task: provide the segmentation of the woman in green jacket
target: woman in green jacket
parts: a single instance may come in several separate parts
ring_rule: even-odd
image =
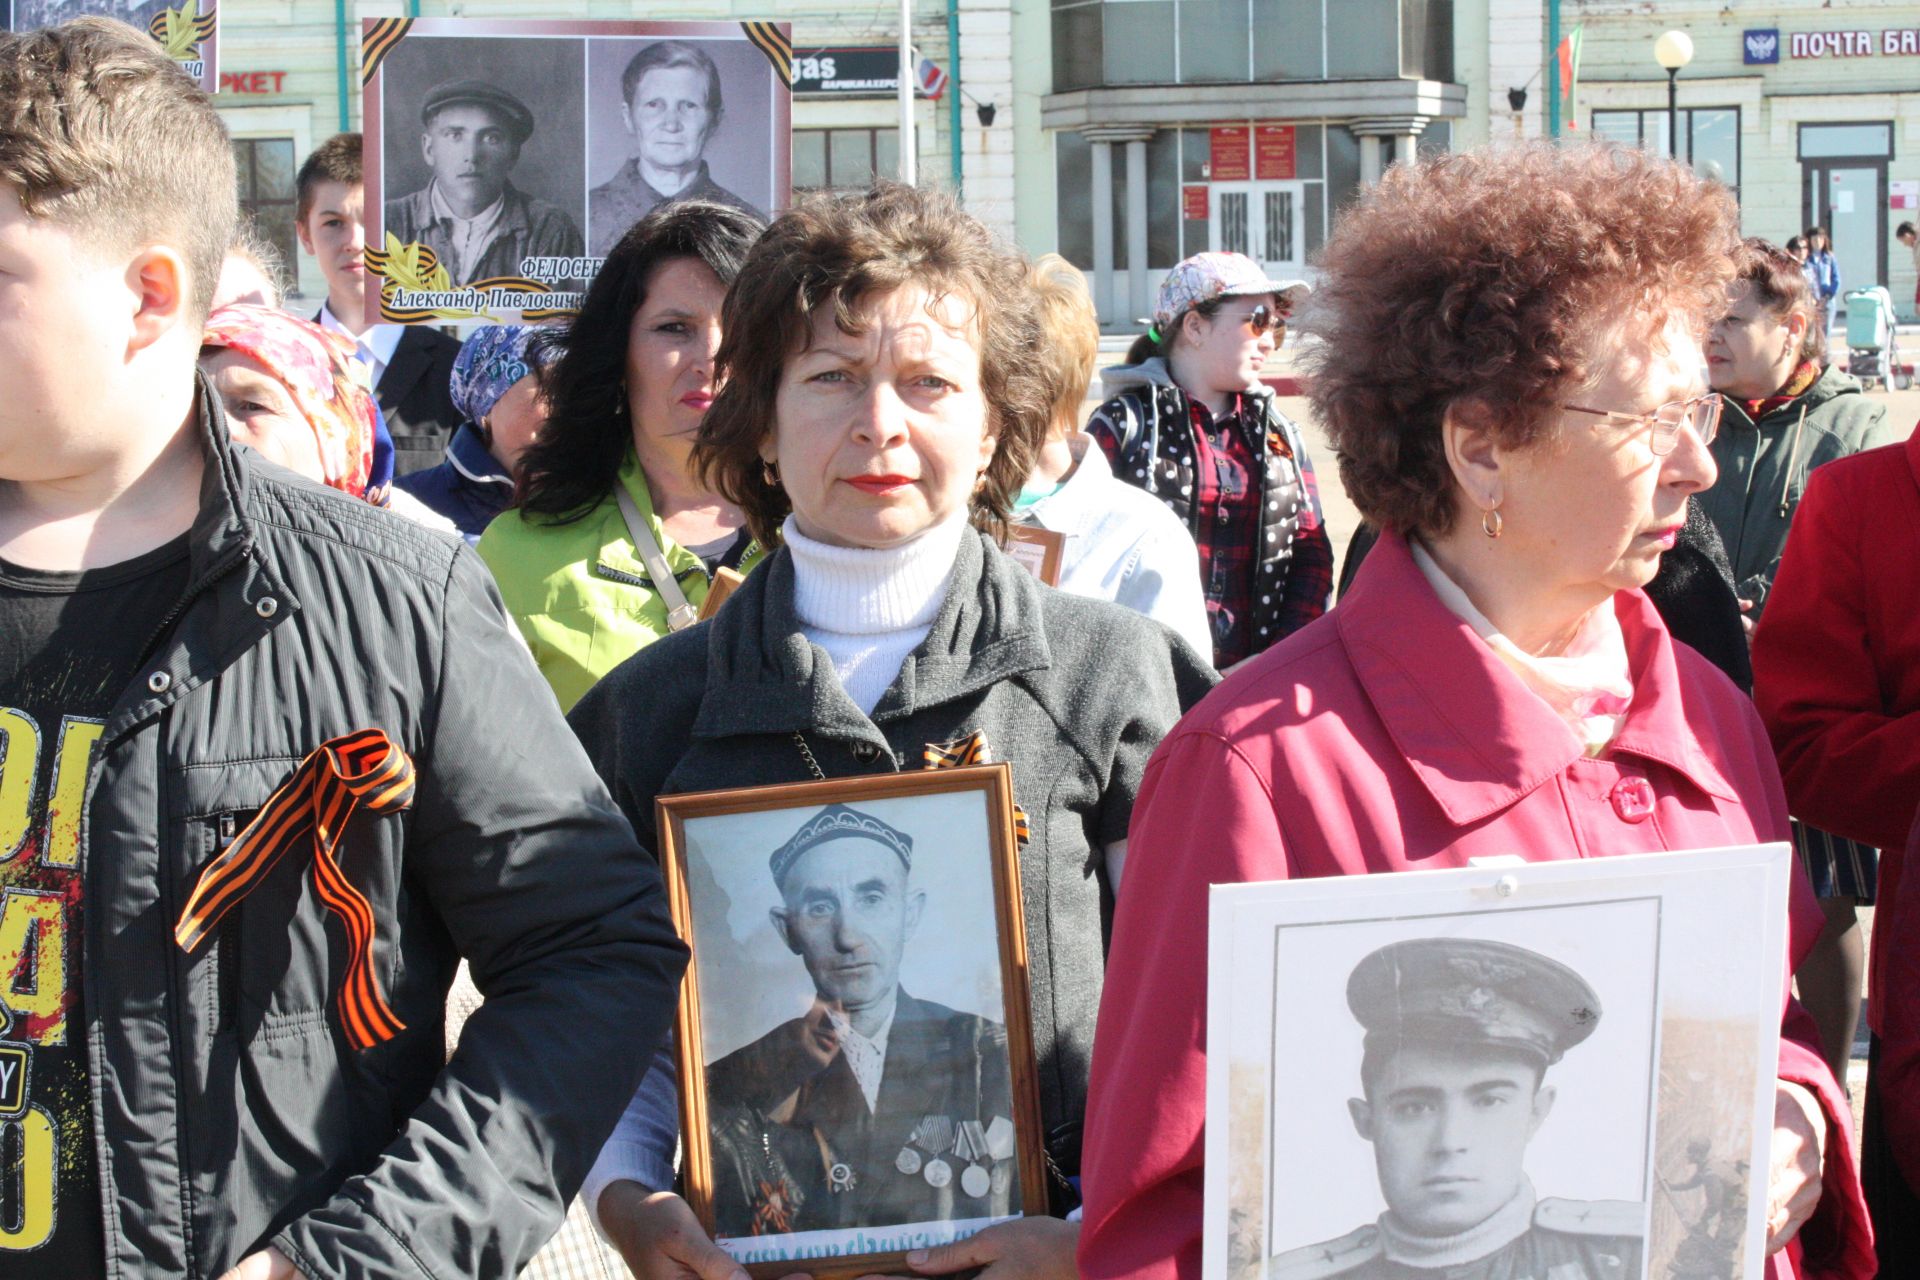
[[[603,675],[646,644],[692,622],[721,566],[747,573],[760,555],[737,506],[707,489],[688,464],[695,435],[715,392],[713,357],[719,343],[721,301],[763,224],[736,208],[686,201],[662,209],[636,223],[609,254],[568,331],[536,340],[558,356],[546,380],[552,410],[538,441],[526,454],[519,505],[491,522],[478,546],[543,674],[567,710]]]

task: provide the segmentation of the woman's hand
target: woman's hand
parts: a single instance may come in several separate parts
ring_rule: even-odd
[[[712,1242],[685,1201],[670,1192],[652,1192],[632,1181],[616,1181],[604,1189],[597,1202],[600,1221],[636,1280],[748,1280],[747,1274],[733,1259]]]
[[[220,1280],[303,1280],[302,1274],[292,1262],[276,1248],[271,1247],[248,1256],[223,1276]]]
[[[907,1262],[917,1276],[941,1275],[983,1267],[979,1280],[1075,1280],[1077,1273],[1075,1256],[1080,1232],[1079,1224],[1048,1217],[1031,1217],[990,1227],[963,1241],[929,1250],[919,1250],[907,1254]]]
[[[1768,1253],[1782,1250],[1813,1214],[1821,1198],[1827,1121],[1818,1099],[1802,1085],[1780,1080],[1777,1085],[1768,1204]]]

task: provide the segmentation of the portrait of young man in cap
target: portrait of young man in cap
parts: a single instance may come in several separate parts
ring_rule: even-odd
[[[1003,1024],[910,995],[900,983],[900,965],[927,908],[926,893],[914,885],[913,838],[867,811],[835,803],[815,812],[771,855],[770,869],[781,899],[770,913],[775,933],[804,966],[814,991],[812,1008],[707,1066],[708,1104],[713,1150],[717,1235],[739,1236],[1003,1216],[1019,1206],[1008,1046]]]
[[[1556,1102],[1548,1071],[1597,1029],[1601,1005],[1591,985],[1570,967],[1525,948],[1487,939],[1415,939],[1381,947],[1364,957],[1347,980],[1347,1004],[1365,1031],[1360,1095],[1346,1102],[1355,1131],[1370,1144],[1386,1212],[1375,1222],[1331,1240],[1280,1253],[1271,1259],[1271,1280],[1636,1280],[1643,1275],[1645,1205],[1637,1202],[1537,1198],[1525,1168],[1528,1146]]]
[[[494,277],[522,275],[521,260],[528,257],[570,257],[582,255],[584,243],[578,224],[563,208],[518,190],[509,179],[536,127],[533,113],[517,95],[479,78],[440,82],[428,91],[421,108],[421,155],[432,176],[425,188],[385,202],[385,229],[403,244],[418,243],[431,247],[455,287]]]

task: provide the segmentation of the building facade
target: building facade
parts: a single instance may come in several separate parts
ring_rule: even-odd
[[[1560,0],[1561,30],[1581,30],[1582,55],[1575,99],[1562,136],[1601,138],[1677,155],[1738,193],[1744,232],[1782,242],[1813,224],[1829,228],[1845,288],[1886,284],[1906,317],[1914,318],[1915,275],[1912,255],[1893,235],[1901,221],[1920,223],[1920,4],[1872,0],[1839,0],[1823,5],[1778,0],[1729,6],[1718,0],[1663,0],[1657,5]],[[1539,135],[1546,125],[1544,73],[1546,0],[1491,0],[1486,132],[1462,135],[1472,141]],[[1693,59],[1676,73],[1673,122],[1669,123],[1669,77],[1654,58],[1654,43],[1669,28],[1686,32],[1694,45]],[[1532,83],[1524,111],[1509,110],[1505,89]]]
[[[1304,276],[1335,212],[1358,186],[1423,147],[1447,148],[1468,108],[1468,91],[1456,76],[1456,20],[1453,0],[1051,0],[1051,84],[1040,104],[1041,124],[1053,141],[1056,243],[1063,254],[1090,272],[1100,313],[1110,329],[1131,327],[1148,314],[1160,278],[1180,258],[1208,249],[1247,252],[1276,277]]]

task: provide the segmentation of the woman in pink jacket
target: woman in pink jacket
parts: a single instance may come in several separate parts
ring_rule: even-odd
[[[1786,839],[1788,819],[1772,751],[1752,705],[1700,655],[1673,642],[1642,591],[1684,522],[1687,498],[1713,482],[1718,403],[1704,384],[1703,329],[1725,302],[1737,214],[1725,190],[1640,151],[1540,146],[1395,167],[1342,222],[1322,254],[1312,395],[1360,512],[1386,532],[1338,608],[1250,663],[1184,718],[1153,759],[1131,822],[1129,876],[1154,889],[1120,899],[1096,1040],[1084,1164],[1083,1273],[1089,1277],[1196,1277],[1201,1267],[1207,895],[1209,884],[1458,867],[1477,857],[1579,858]],[[1822,1060],[1806,1017],[1789,1003],[1780,1058],[1769,1219],[1772,1276],[1871,1277],[1875,1265],[1854,1163],[1846,1099]],[[1804,881],[1795,890],[1788,966],[1816,937],[1822,918]],[[1388,1256],[1392,1275],[1426,1276],[1417,1259]]]

